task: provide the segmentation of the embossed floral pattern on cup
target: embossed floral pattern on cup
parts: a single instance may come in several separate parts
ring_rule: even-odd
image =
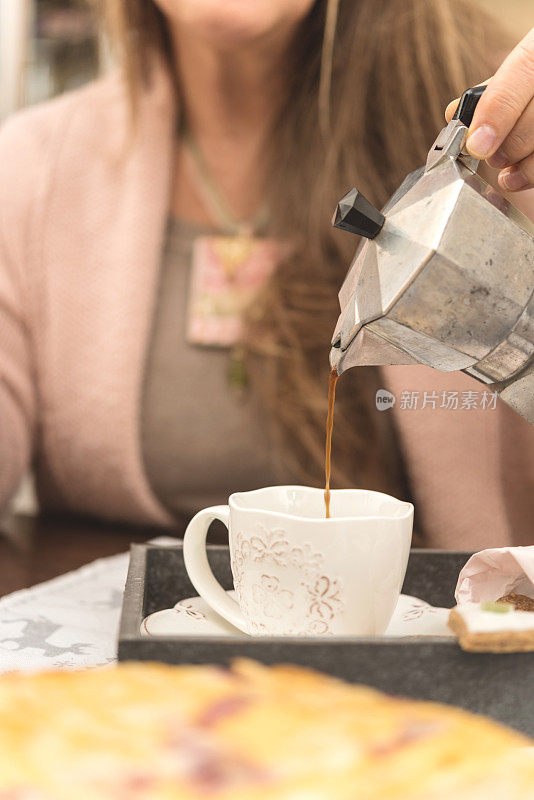
[[[338,579],[332,580],[327,575],[321,575],[314,578],[312,581],[305,584],[305,588],[308,594],[310,603],[309,610],[309,616],[317,618],[321,620],[331,620],[335,617],[336,613],[344,608],[344,602],[341,596],[341,588]]]
[[[248,622],[251,632],[267,634],[277,630],[276,620],[284,619],[287,633],[293,635],[323,635],[332,633],[332,624],[338,615],[344,612],[346,604],[343,594],[342,582],[339,577],[325,574],[324,568],[325,556],[308,542],[291,543],[285,530],[281,528],[268,529],[258,523],[251,535],[237,534],[233,550],[232,569],[235,587],[240,606]],[[288,586],[283,584],[280,568],[287,570]],[[260,565],[265,569],[258,580],[257,571],[254,567]],[[278,576],[269,574],[268,567],[278,568]],[[301,622],[293,621],[290,611],[295,611]],[[258,616],[262,617],[264,622],[258,622]]]
[[[277,619],[281,619],[284,613],[293,608],[294,600],[294,595],[291,591],[281,588],[280,581],[276,576],[270,576],[265,574],[261,576],[260,583],[252,585],[252,596],[255,603],[261,607],[266,617]]]

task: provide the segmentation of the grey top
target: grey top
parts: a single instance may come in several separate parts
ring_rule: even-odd
[[[249,392],[243,395],[230,385],[228,375],[230,355],[228,349],[191,345],[185,339],[191,258],[194,238],[209,232],[196,225],[171,219],[168,223],[162,257],[161,273],[148,349],[142,402],[141,443],[147,476],[155,494],[163,505],[176,516],[189,515],[206,506],[226,503],[231,492],[253,489],[280,482],[274,463],[267,424],[254,397]]]

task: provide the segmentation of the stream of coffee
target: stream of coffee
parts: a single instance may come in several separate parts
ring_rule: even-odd
[[[337,381],[339,376],[335,368],[330,373],[329,377],[328,398],[328,411],[326,425],[326,439],[325,462],[325,487],[324,494],[326,514],[326,518],[330,518],[330,488],[331,466],[331,459],[332,437],[334,413],[335,395]]]

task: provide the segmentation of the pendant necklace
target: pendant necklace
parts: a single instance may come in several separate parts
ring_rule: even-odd
[[[229,208],[211,176],[196,140],[184,120],[180,128],[180,135],[189,158],[190,170],[201,198],[212,219],[221,230],[221,234],[197,236],[193,244],[187,322],[187,340],[191,345],[230,348],[228,379],[231,386],[240,393],[246,388],[247,380],[244,363],[243,332],[243,316],[276,268],[278,247],[274,241],[260,235],[268,222],[268,210],[263,206],[252,220],[239,221]]]

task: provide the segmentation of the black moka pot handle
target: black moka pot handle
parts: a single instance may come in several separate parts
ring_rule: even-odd
[[[452,119],[454,120],[458,120],[467,127],[469,127],[472,121],[475,110],[479,100],[486,88],[486,85],[479,85],[466,90],[462,95]]]

